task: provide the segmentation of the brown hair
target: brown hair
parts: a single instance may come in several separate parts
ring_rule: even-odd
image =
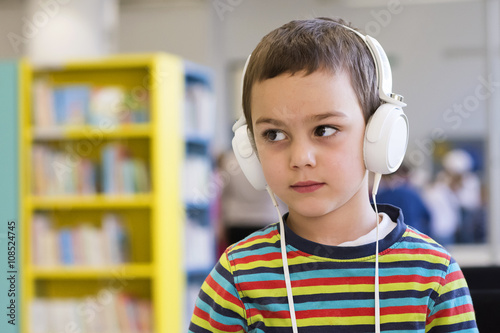
[[[376,72],[374,61],[368,48],[363,40],[353,32],[341,25],[349,26],[346,22],[340,19],[335,20],[327,18],[316,18],[309,20],[296,20],[288,23],[264,36],[251,55],[244,79],[242,104],[245,117],[251,133],[253,133],[251,113],[251,97],[253,85],[284,73],[294,74],[301,71],[308,75],[318,70],[326,70],[333,74],[343,70],[349,73],[352,85],[364,114],[365,123],[381,103],[378,94]]]

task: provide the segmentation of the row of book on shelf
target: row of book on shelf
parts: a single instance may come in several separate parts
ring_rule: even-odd
[[[75,194],[86,195],[101,192],[107,194],[129,194],[149,192],[149,175],[146,162],[133,156],[126,146],[117,142],[111,142],[102,147],[101,154],[100,173],[97,172],[96,164],[88,158],[75,156],[72,151],[63,151],[59,149],[55,149],[47,145],[39,144],[34,145],[32,152],[33,166],[32,171],[33,181],[33,195],[54,195]]]
[[[149,94],[146,88],[139,92],[135,89],[117,85],[98,86],[84,83],[74,84],[52,84],[49,78],[45,77],[35,79],[32,89],[33,103],[32,107],[33,121],[34,125],[41,128],[49,128],[67,125],[78,125],[107,126],[128,123],[143,123],[149,121]],[[215,98],[213,91],[206,84],[198,83],[191,83],[186,86],[184,109],[184,130],[186,135],[210,137],[214,134],[216,117]]]
[[[110,213],[104,214],[100,227],[84,222],[75,224],[70,227],[56,229],[53,220],[43,213],[37,213],[33,216],[32,225],[33,234],[32,241],[32,251],[33,265],[40,267],[77,266],[102,267],[106,265],[115,265],[127,263],[130,257],[130,251],[129,236],[119,215]]]
[[[31,302],[30,309],[31,313],[30,320],[30,333],[39,333],[68,332],[93,333],[153,333],[153,318],[151,300],[133,297],[124,293],[115,293],[110,289],[102,288],[97,296],[89,296],[85,298],[36,298]]]
[[[55,85],[46,77],[36,78],[33,84],[33,117],[35,126],[46,128],[64,125],[83,125],[88,124],[96,126],[129,123],[140,123],[149,121],[149,94],[145,88],[139,93],[132,89],[117,85],[97,86],[89,84],[75,84]]]

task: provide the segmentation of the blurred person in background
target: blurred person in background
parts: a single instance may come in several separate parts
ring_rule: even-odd
[[[462,149],[456,149],[448,151],[443,158],[442,163],[443,168],[436,176],[434,183],[429,186],[425,192],[425,200],[431,211],[431,235],[439,242],[444,245],[452,244],[457,242],[462,243],[470,243],[480,241],[484,237],[481,190],[481,183],[479,177],[473,170],[474,166],[474,162],[471,155],[466,151]]]
[[[390,204],[399,207],[402,211],[407,225],[411,226],[428,235],[430,232],[430,212],[423,200],[419,191],[410,181],[410,169],[407,164],[403,164],[395,173],[383,176],[377,198],[377,202]]]

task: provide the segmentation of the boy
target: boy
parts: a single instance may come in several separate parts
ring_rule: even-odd
[[[264,37],[252,54],[245,74],[243,105],[246,122],[268,186],[289,207],[280,224],[272,224],[228,248],[201,288],[190,326],[190,332],[370,332],[376,331],[407,332],[477,332],[474,313],[468,289],[458,265],[442,247],[416,230],[405,225],[400,210],[391,206],[378,206],[379,214],[371,206],[368,193],[368,174],[363,151],[366,122],[380,105],[374,59],[364,41],[342,21],[321,18],[287,23]]]

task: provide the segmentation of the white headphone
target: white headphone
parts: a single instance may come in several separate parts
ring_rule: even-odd
[[[342,24],[338,24],[359,36],[366,44],[375,62],[377,81],[380,99],[384,102],[374,113],[370,118],[366,126],[363,149],[365,166],[370,171],[377,175],[388,174],[397,170],[402,162],[407,148],[409,133],[409,127],[408,120],[402,109],[405,105],[402,96],[392,93],[392,73],[389,61],[385,52],[377,40],[367,35],[363,35],[355,30]],[[242,116],[233,126],[234,136],[232,142],[232,146],[240,167],[251,184],[258,190],[265,190],[267,185],[260,162],[253,148],[245,118]],[[247,60],[243,70],[243,82],[251,54]]]

